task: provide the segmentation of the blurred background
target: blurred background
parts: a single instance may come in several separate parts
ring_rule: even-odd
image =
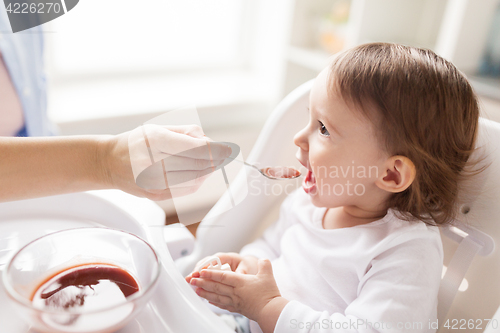
[[[483,116],[500,121],[500,0],[182,0],[85,0],[67,14],[44,25],[46,41],[46,62],[49,98],[49,116],[58,126],[62,135],[85,134],[115,134],[132,129],[160,114],[187,105],[196,105],[206,134],[215,140],[230,141],[241,146],[244,157],[248,155],[268,115],[286,94],[304,82],[315,77],[326,65],[331,55],[344,49],[366,42],[384,41],[429,48],[451,61],[469,77],[481,99]],[[158,202],[167,212],[167,220],[175,218],[172,202]],[[216,199],[207,194],[207,200],[192,205],[211,205]]]

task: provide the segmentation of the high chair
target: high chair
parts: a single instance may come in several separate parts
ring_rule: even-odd
[[[481,118],[477,149],[473,157],[481,159],[479,165],[486,166],[485,170],[462,184],[461,197],[459,205],[460,212],[454,226],[440,228],[444,251],[443,278],[441,284],[438,303],[439,332],[457,329],[478,332],[485,331],[486,325],[500,306],[500,252],[495,244],[500,242],[500,151],[500,124]],[[272,181],[258,175],[257,171],[250,169],[239,175],[231,187],[231,191],[243,190],[243,183],[248,182],[248,196],[236,207],[224,213],[221,209],[229,198],[224,195],[198,227],[195,247],[193,253],[176,261],[176,266],[184,276],[191,272],[197,261],[206,256],[219,252],[237,252],[246,244],[258,237],[269,224],[276,220],[280,202],[295,188],[300,186],[302,179],[281,181]],[[300,166],[295,158],[296,148],[293,142],[293,137],[308,121],[307,110],[310,90],[314,81],[309,81],[292,91],[277,107],[267,121],[255,145],[247,159],[249,163],[265,166]],[[500,332],[500,308],[495,321],[491,321],[487,332]]]

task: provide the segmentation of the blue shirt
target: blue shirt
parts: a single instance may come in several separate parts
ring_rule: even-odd
[[[4,61],[20,100],[24,115],[25,127],[18,135],[25,136],[43,136],[55,134],[55,126],[48,120],[47,113],[46,79],[44,71],[43,60],[43,29],[39,26],[20,32],[14,34],[11,29],[7,14],[4,6],[0,3],[0,48]]]

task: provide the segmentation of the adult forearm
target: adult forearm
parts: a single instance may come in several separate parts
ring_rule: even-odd
[[[73,136],[71,137],[30,138],[0,138],[0,201],[17,200],[35,197],[96,189],[109,188],[107,172],[103,166],[102,146],[108,137],[104,136]]]

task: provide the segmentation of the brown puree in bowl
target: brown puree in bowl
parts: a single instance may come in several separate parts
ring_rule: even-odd
[[[96,310],[115,305],[123,302],[125,298],[139,291],[139,285],[134,277],[128,272],[120,267],[108,264],[87,264],[68,268],[52,276],[43,282],[36,290],[31,299],[34,306],[38,308],[45,308],[55,310],[60,309],[64,310],[77,309],[88,311]]]

